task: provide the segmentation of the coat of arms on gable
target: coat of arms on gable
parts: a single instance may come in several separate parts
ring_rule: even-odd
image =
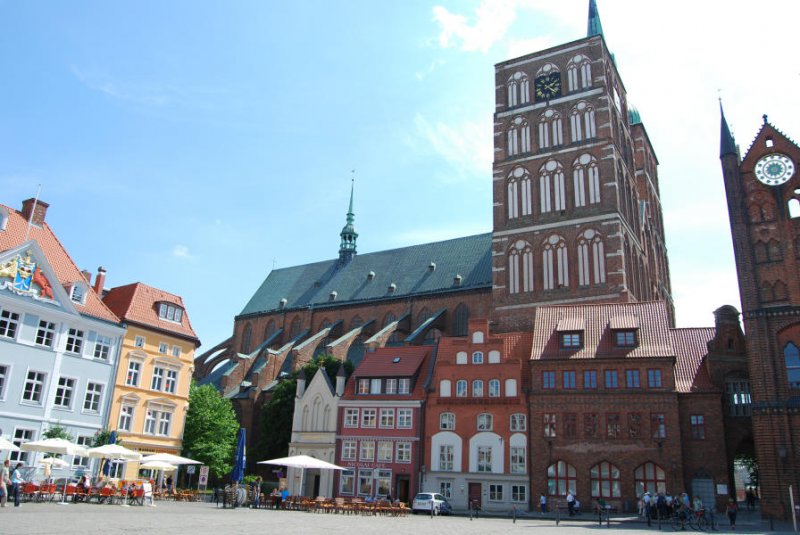
[[[0,264],[0,289],[6,289],[18,294],[41,300],[54,301],[52,286],[40,267],[38,262],[33,258],[31,250],[27,250],[18,254],[5,263]]]

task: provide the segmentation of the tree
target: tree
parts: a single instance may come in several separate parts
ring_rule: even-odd
[[[218,478],[231,471],[239,425],[231,401],[222,397],[212,385],[197,386],[194,382],[190,388],[189,401],[189,408],[187,412],[183,440],[183,454],[208,465],[210,473]]]
[[[296,391],[296,379],[299,373],[295,371],[275,388],[271,398],[264,408],[262,414],[262,439],[259,447],[261,456],[266,459],[281,457],[288,455],[288,446],[291,439],[292,424]],[[320,367],[324,367],[329,377],[333,380],[343,362],[330,355],[322,355],[305,365],[302,369],[305,374],[306,379],[310,382]],[[353,364],[349,361],[344,361],[346,378],[353,372]]]
[[[73,441],[73,437],[69,433],[67,429],[59,424],[55,424],[42,433],[42,435],[45,439],[54,438],[61,438],[69,441]]]

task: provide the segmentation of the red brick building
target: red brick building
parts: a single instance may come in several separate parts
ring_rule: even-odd
[[[800,178],[797,171],[800,164],[800,147],[764,118],[764,122],[744,157],[740,157],[738,148],[723,115],[721,123],[721,161],[726,191],[747,342],[750,381],[748,394],[752,394],[752,418],[761,489],[762,513],[788,519],[791,513],[787,487],[800,488],[800,280]]]
[[[467,337],[443,337],[439,339],[435,368],[425,412],[425,467],[423,490],[442,493],[458,509],[466,509],[471,502],[486,510],[509,510],[514,506],[527,509],[530,495],[528,468],[528,439],[527,362],[530,353],[531,333],[491,334],[488,320],[470,320]]]
[[[337,458],[335,463],[350,469],[339,473],[333,492],[338,496],[353,497],[391,496],[408,503],[416,492],[421,464],[421,442],[424,425],[423,407],[431,370],[432,349],[428,347],[399,347],[395,348],[382,348],[367,354],[348,380],[338,405],[339,414],[336,441]]]

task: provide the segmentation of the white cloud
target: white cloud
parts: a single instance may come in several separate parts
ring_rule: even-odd
[[[433,72],[438,67],[444,64],[444,60],[436,60],[431,62],[428,68],[422,71],[417,71],[415,74],[415,78],[420,81]]]
[[[427,143],[428,147],[440,155],[458,171],[461,178],[478,175],[484,178],[491,175],[492,152],[493,148],[491,133],[487,125],[491,124],[490,120],[470,122],[465,121],[455,126],[449,125],[443,122],[430,123],[423,115],[417,114],[414,122],[419,136]]]
[[[189,247],[180,244],[175,246],[172,252],[172,255],[177,258],[184,258],[189,259],[193,257],[189,252]]]
[[[434,20],[442,27],[438,40],[441,47],[448,48],[456,46],[459,41],[462,51],[480,51],[485,53],[498,41],[503,38],[506,32],[516,17],[517,2],[505,0],[483,0],[476,10],[474,23],[470,24],[466,16],[452,13],[442,6],[435,6],[433,10]]]

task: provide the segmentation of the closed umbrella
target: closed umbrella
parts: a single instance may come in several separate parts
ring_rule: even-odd
[[[103,464],[102,471],[103,475],[107,477],[110,475],[110,469],[111,465],[109,460],[103,460]],[[112,430],[110,434],[108,444],[116,444],[117,438],[116,430]]]
[[[240,483],[244,477],[246,458],[246,428],[240,428],[234,460],[234,465],[231,474],[231,480],[236,483]]]

